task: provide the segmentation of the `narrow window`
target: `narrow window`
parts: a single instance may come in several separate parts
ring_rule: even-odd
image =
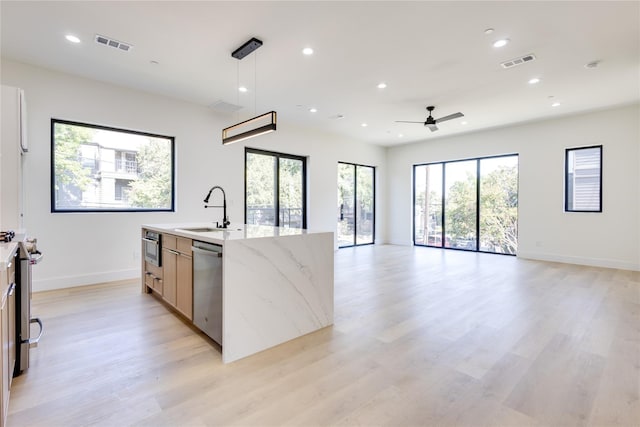
[[[142,132],[125,130],[55,119],[51,120],[51,160],[51,212],[89,212],[174,211],[174,138]]]
[[[567,149],[565,157],[565,211],[570,212],[602,212],[602,146],[594,146],[579,148]]]

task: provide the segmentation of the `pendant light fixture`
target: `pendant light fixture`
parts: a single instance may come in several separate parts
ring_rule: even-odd
[[[277,115],[275,111],[272,111],[238,123],[226,128],[222,132],[222,143],[225,145],[244,140],[257,136],[272,132],[276,130]],[[231,55],[234,58],[241,60],[248,55],[260,47],[264,43],[256,38],[252,38],[235,50]],[[255,77],[256,69],[254,65],[254,112],[255,114],[256,96]]]

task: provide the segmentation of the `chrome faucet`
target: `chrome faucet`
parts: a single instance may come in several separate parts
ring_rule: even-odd
[[[211,208],[213,207],[218,208],[223,207],[223,214],[222,227],[216,220],[216,228],[226,228],[230,223],[227,214],[226,194],[223,188],[219,186],[213,186],[209,191],[204,200],[205,208]],[[211,194],[216,188],[222,191],[223,197],[223,206],[217,205],[208,205]]]

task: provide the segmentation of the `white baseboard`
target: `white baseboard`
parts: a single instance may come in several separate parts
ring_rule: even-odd
[[[33,280],[32,287],[32,292],[45,291],[59,289],[96,284],[115,281],[139,278],[141,274],[139,269],[134,269],[94,273],[93,274],[69,276]]]
[[[593,258],[580,257],[563,255],[537,252],[524,251],[518,250],[517,256],[520,258],[545,261],[565,263],[590,266],[628,270],[636,271],[640,271],[640,262],[636,263],[616,260],[611,259]]]

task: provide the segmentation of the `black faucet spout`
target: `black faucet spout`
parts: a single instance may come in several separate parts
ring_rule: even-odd
[[[204,200],[205,208],[214,207],[223,207],[223,213],[222,228],[226,228],[230,223],[227,215],[227,211],[226,194],[223,188],[219,186],[213,186],[209,191],[206,196]],[[215,189],[219,189],[222,193],[223,197],[223,206],[218,206],[208,205],[210,197],[212,193]]]

